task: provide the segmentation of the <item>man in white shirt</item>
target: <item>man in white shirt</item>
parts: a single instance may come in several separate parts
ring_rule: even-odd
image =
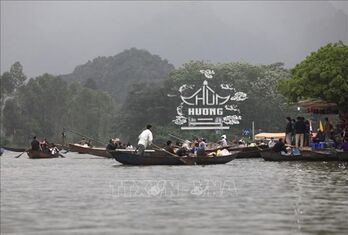
[[[153,138],[153,136],[151,130],[150,130],[152,126],[151,125],[147,125],[145,130],[140,134],[138,138],[139,138],[138,144],[137,151],[139,155],[143,155],[145,150],[148,146],[152,144]]]

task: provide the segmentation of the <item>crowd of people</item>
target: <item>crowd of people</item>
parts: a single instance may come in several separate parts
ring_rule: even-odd
[[[302,148],[308,146],[312,143],[321,143],[326,144],[327,147],[334,147],[339,149],[343,149],[344,151],[348,151],[347,147],[348,143],[348,126],[341,128],[337,127],[339,126],[334,127],[327,117],[326,117],[323,125],[318,129],[316,134],[314,134],[311,128],[310,121],[305,119],[304,117],[297,117],[296,120],[286,117],[287,124],[285,130],[285,144],[293,145],[297,148]]]

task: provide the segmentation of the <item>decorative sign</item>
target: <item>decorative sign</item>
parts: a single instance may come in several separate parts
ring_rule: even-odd
[[[172,121],[178,125],[180,125],[182,130],[193,130],[216,129],[229,129],[231,125],[239,124],[239,122],[242,118],[240,114],[240,111],[236,103],[246,100],[248,98],[246,93],[236,91],[231,84],[220,84],[220,94],[225,93],[220,95],[208,85],[208,81],[204,80],[203,84],[195,92],[194,90],[196,86],[184,84],[178,90],[180,94],[181,102],[177,109],[177,114],[176,119]],[[207,70],[199,70],[207,79],[212,79],[215,72],[209,69]]]

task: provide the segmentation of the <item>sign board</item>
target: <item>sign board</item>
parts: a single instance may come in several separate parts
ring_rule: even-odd
[[[231,125],[235,125],[239,123],[242,118],[240,111],[238,107],[238,102],[242,102],[248,98],[246,93],[238,91],[230,84],[221,84],[217,87],[213,87],[209,86],[209,79],[213,79],[214,71],[209,69],[207,70],[200,70],[200,72],[205,78],[202,85],[192,85],[184,84],[179,88],[180,102],[176,109],[177,113],[176,119],[172,121],[177,125],[181,126],[182,131],[183,130],[229,129]]]

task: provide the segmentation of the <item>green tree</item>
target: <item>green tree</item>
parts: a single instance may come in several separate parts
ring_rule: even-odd
[[[19,86],[14,92],[11,99],[7,99],[3,112],[3,128],[1,142],[7,144],[24,146],[28,144],[33,135],[37,135],[40,138],[46,138],[50,141],[56,142],[60,140],[60,134],[64,127],[73,129],[88,136],[94,137],[97,139],[103,139],[106,143],[111,133],[112,120],[114,119],[114,103],[112,97],[103,92],[86,88],[79,84],[69,84],[61,79],[49,74],[45,74],[34,79],[30,79],[26,85]],[[80,138],[79,136],[72,136],[71,141],[74,141]]]
[[[123,134],[122,136],[134,142],[143,127],[148,123],[153,124],[153,131],[156,137],[162,140],[169,138],[168,133],[172,133],[187,138],[200,137],[204,136],[210,140],[217,140],[220,136],[219,132],[205,131],[180,131],[179,127],[172,122],[176,115],[176,108],[181,102],[178,93],[178,88],[184,84],[194,84],[201,86],[203,82],[206,78],[199,72],[203,69],[213,69],[215,74],[213,79],[208,79],[209,86],[214,87],[219,87],[221,83],[232,84],[236,90],[246,92],[249,98],[244,102],[238,103],[243,117],[239,125],[232,126],[230,130],[225,134],[234,135],[240,135],[242,129],[251,127],[251,122],[255,121],[256,127],[268,131],[283,131],[284,127],[284,118],[291,115],[291,107],[288,106],[284,97],[276,91],[276,86],[280,80],[288,79],[290,75],[288,70],[284,69],[282,63],[256,66],[244,63],[235,63],[213,64],[202,61],[192,61],[179,68],[172,71],[167,78],[164,83],[147,85],[143,84],[138,84],[133,87],[115,122],[118,124],[115,128],[115,132]]]
[[[336,103],[340,111],[347,113],[348,111],[348,46],[340,42],[332,44],[328,44],[322,47],[317,51],[313,52],[291,70],[291,79],[281,81],[278,87],[280,92],[286,96],[290,102],[294,102],[308,98],[315,98],[330,102]]]

